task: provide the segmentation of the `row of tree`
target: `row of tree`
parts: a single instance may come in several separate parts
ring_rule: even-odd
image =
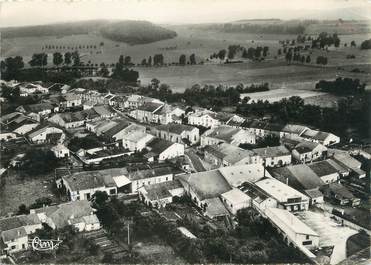
[[[342,78],[340,77],[333,81],[321,80],[317,83],[316,82],[315,88],[325,92],[328,92],[337,95],[351,95],[364,94],[366,85],[365,83],[361,83],[359,79],[346,78]]]
[[[63,64],[67,66],[73,65],[74,66],[79,66],[81,65],[80,58],[78,51],[73,51],[75,52],[67,52],[63,54],[58,52],[55,52],[52,59],[53,63],[56,67],[58,67]],[[43,67],[47,66],[48,62],[48,54],[46,53],[35,53],[37,54],[33,54],[31,59],[29,63],[31,67]]]
[[[236,112],[241,115],[263,117],[269,115],[273,117],[271,121],[281,123],[291,123],[306,124],[320,129],[324,131],[332,132],[340,136],[348,137],[348,130],[355,132],[357,137],[367,137],[369,130],[368,126],[369,122],[370,105],[370,101],[369,97],[361,95],[356,97],[349,97],[339,100],[336,108],[321,107],[316,105],[304,104],[304,100],[301,98],[296,96],[281,100],[281,101],[272,103],[260,100],[256,102],[252,102],[238,105]],[[249,100],[244,101],[249,102]]]
[[[187,63],[186,55],[185,54],[181,54],[183,55],[180,55],[179,60],[179,65],[186,65]],[[189,58],[188,64],[192,65],[196,64],[196,60],[195,55],[194,53],[190,55]]]
[[[54,50],[58,49],[63,50],[70,50],[87,49],[97,49],[98,45],[90,45],[92,44],[86,45],[81,45],[75,46],[57,45],[48,44],[43,46],[42,45],[42,50]],[[104,42],[100,42],[99,46],[101,47],[104,46]]]
[[[227,58],[230,59],[234,59],[239,53],[241,58],[249,59],[253,60],[254,59],[258,59],[262,57],[266,57],[268,55],[269,47],[267,46],[263,46],[265,47],[258,46],[254,48],[250,46],[247,50],[246,48],[239,45],[230,45],[229,47],[228,45],[228,50],[224,49],[223,49],[216,53],[214,53],[208,58],[213,59],[218,59],[223,60]]]

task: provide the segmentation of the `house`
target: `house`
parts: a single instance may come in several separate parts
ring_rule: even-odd
[[[324,160],[322,161],[314,162],[308,165],[311,169],[323,182],[327,184],[329,183],[338,182],[340,178],[340,174],[338,171],[338,169],[333,166],[332,165],[328,160]]]
[[[184,144],[187,143],[191,145],[198,143],[200,139],[199,129],[195,127],[187,125],[181,124],[167,124],[165,125],[161,125],[151,128],[151,133],[153,133],[156,137],[176,143]]]
[[[81,149],[76,152],[76,154],[83,163],[88,164],[99,164],[104,160],[112,159],[122,157],[129,156],[134,153],[128,149],[120,147],[109,148],[105,146],[101,147],[98,147],[86,150],[85,149]]]
[[[34,82],[36,83],[22,83],[15,86],[16,87],[18,87],[20,92],[20,96],[27,96],[31,94],[40,93],[45,94],[49,92],[49,89],[45,87],[44,88],[41,84]]]
[[[301,125],[290,124],[286,124],[281,130],[280,134],[280,138],[289,137],[297,137],[301,135],[302,135],[303,132],[309,129],[308,127]]]
[[[340,205],[348,205],[354,207],[359,205],[360,203],[360,199],[354,196],[346,187],[339,183],[331,183],[321,187],[321,190],[325,197],[326,198]]]
[[[185,114],[185,111],[179,107],[170,105],[165,103],[162,107],[158,109],[153,112],[153,118],[152,116],[153,122],[154,122],[162,124],[168,124],[173,122]]]
[[[69,112],[59,113],[52,116],[49,121],[67,129],[79,127],[84,126],[87,121],[94,121],[106,118],[110,118],[116,115],[109,107],[105,106],[96,106],[92,108],[85,110],[74,112]]]
[[[161,139],[157,138],[154,138],[151,142],[147,143],[147,147],[148,153],[144,155],[148,160],[149,162],[158,161],[164,161],[168,159],[172,159],[177,157],[184,156],[184,146],[183,144],[175,143]]]
[[[340,142],[340,137],[337,136],[331,133],[324,132],[310,129],[308,129],[306,130],[299,136],[309,141],[319,143],[325,146],[328,146],[336,144]]]
[[[147,143],[151,142],[154,138],[154,136],[145,132],[138,130],[135,128],[137,125],[132,124],[126,128],[126,134],[122,136],[122,145],[123,147],[135,152],[136,151],[141,151],[146,148]]]
[[[227,125],[235,123],[242,123],[245,119],[235,114],[223,112],[217,112],[214,117],[215,119],[219,120],[220,124]]]
[[[30,131],[39,125],[39,123],[35,120],[34,120],[20,112],[14,112],[9,114],[1,116],[1,124],[2,124],[10,131],[14,133],[19,135],[23,135]]]
[[[278,203],[279,207],[285,209],[289,211],[293,211],[308,210],[309,204],[309,198],[305,195],[285,184],[276,179],[272,178],[266,178],[254,183],[257,186],[263,190],[271,197],[275,199]]]
[[[106,119],[108,120],[97,120],[99,121],[86,122],[86,129],[91,132],[92,132],[98,136],[102,135],[103,134],[110,129],[116,126],[119,122],[120,121]]]
[[[13,139],[17,138],[17,135],[14,133],[5,129],[5,130],[2,128],[0,128],[0,140],[1,142],[8,141],[12,140]]]
[[[320,188],[325,184],[320,178],[308,165],[302,164],[278,168],[273,168],[269,169],[270,174],[276,179],[305,194],[310,198],[310,205],[318,204],[322,204],[324,202],[324,198]]]
[[[327,148],[323,145],[319,143],[318,143],[303,141],[295,146],[295,147],[292,151],[292,155],[295,160],[302,163],[311,162],[315,160],[320,159],[326,158],[327,154]]]
[[[179,180],[174,180],[150,185],[145,185],[139,188],[138,191],[140,199],[147,205],[157,208],[162,208],[169,204],[173,202],[173,197],[181,197],[184,193],[184,189]]]
[[[56,181],[57,187],[65,192],[71,201],[86,200],[91,200],[95,192],[98,191],[106,192],[109,196],[117,195],[118,189],[130,183],[126,176],[128,175],[128,171],[124,168],[112,168],[110,169],[94,171],[86,171],[75,173],[70,174],[62,177]]]
[[[63,94],[53,95],[49,97],[48,101],[52,104],[59,106],[59,109],[62,110],[78,107],[82,106],[82,99],[78,96],[76,94],[70,93],[67,93]]]
[[[334,161],[342,167],[344,167],[350,170],[351,174],[354,175],[359,178],[363,178],[366,176],[366,172],[361,169],[362,163],[350,155],[346,153],[336,153],[332,156],[332,160]]]
[[[38,144],[49,142],[52,143],[62,143],[65,137],[64,132],[60,129],[59,128],[47,125],[46,126],[40,125],[24,135],[32,142]]]
[[[252,149],[256,156],[261,158],[261,163],[262,163],[267,167],[274,167],[278,166],[279,167],[291,164],[291,153],[285,146],[281,145],[279,146],[270,147],[258,148]]]
[[[209,111],[196,111],[198,112],[188,114],[188,124],[198,126],[202,126],[206,128],[214,127],[215,126],[220,125],[220,121],[216,118],[216,113]]]
[[[73,201],[56,205],[48,206],[36,209],[31,209],[29,213],[37,215],[39,219],[42,223],[47,224],[50,228],[55,229],[59,229],[63,228],[67,226],[71,226],[78,232],[99,230],[101,227],[100,223],[95,213],[97,211],[91,207],[91,202],[84,200],[81,201]]]
[[[18,111],[25,114],[30,117],[40,122],[41,118],[43,118],[54,112],[58,112],[59,108],[49,103],[37,103],[39,104],[22,105],[16,108],[16,111]]]
[[[136,109],[131,112],[130,115],[137,120],[141,122],[148,123],[160,123],[158,115],[154,113],[162,108],[163,108],[164,104],[163,103],[153,102],[145,102],[145,103],[141,105]]]
[[[255,144],[256,140],[255,135],[251,133],[244,130],[224,125],[222,125],[210,129],[205,132],[201,137],[201,146],[213,145],[225,142],[231,144],[238,146],[241,144]]]
[[[0,219],[0,253],[14,253],[19,251],[23,251],[28,249],[28,243],[29,235],[34,234],[38,229],[42,229],[42,224],[36,214],[31,214],[27,215],[21,215],[10,217]]]
[[[233,212],[240,207],[242,207],[248,203],[248,198],[240,194],[245,199],[236,199],[233,195],[237,191],[227,194],[234,188],[240,187],[246,183],[252,183],[264,178],[265,174],[270,177],[269,173],[265,171],[262,165],[254,165],[244,165],[225,167],[208,171],[194,173],[190,174],[182,175],[178,177],[182,184],[186,193],[198,207],[202,209],[206,215],[212,218],[215,217],[229,215],[228,207],[232,213]],[[233,207],[224,205],[228,200],[232,205]],[[223,198],[223,193],[226,196]]]
[[[101,130],[100,134],[106,141],[111,142],[117,142],[123,139],[123,136],[127,134],[127,132],[126,128],[128,128],[131,124],[131,123],[125,120],[119,120],[121,121],[117,121],[117,124],[113,126],[109,126]],[[144,126],[141,126],[141,128],[138,124],[136,127],[137,132],[145,132],[146,130]],[[99,132],[99,131],[100,130],[96,131]]]
[[[235,215],[236,214],[238,210],[252,206],[251,205],[251,199],[248,195],[237,188],[233,188],[233,189],[222,194],[221,197],[222,202],[223,202],[228,210],[229,210],[231,214]]]
[[[226,143],[220,143],[218,144],[205,146],[204,153],[205,161],[212,165],[215,168],[235,165],[238,164],[255,164],[259,162],[261,158],[255,155],[252,151],[246,150],[236,146]]]
[[[52,147],[51,150],[57,158],[65,158],[69,157],[70,153],[69,149],[65,146],[63,144],[59,144],[57,145]]]
[[[308,249],[315,249],[319,247],[319,235],[309,227],[300,220],[294,215],[288,211],[283,209],[273,208],[268,208],[266,211],[266,215],[272,224],[277,230],[280,235],[281,233],[284,238],[284,241],[289,245],[291,242],[295,246],[302,246]]]

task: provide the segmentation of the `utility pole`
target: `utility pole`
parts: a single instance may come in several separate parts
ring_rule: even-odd
[[[127,226],[128,232],[127,240],[128,242],[128,246],[130,246],[130,224],[129,222]]]

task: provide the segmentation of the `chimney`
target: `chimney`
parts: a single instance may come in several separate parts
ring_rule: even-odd
[[[288,177],[286,177],[286,185],[288,185]]]
[[[74,215],[72,214],[70,217],[70,219],[74,219]]]
[[[17,230],[17,235],[20,236],[21,234],[20,230]]]

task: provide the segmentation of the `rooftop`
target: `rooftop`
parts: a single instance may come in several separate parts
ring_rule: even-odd
[[[157,167],[159,168],[146,169],[140,170],[136,170],[129,172],[128,176],[131,181],[143,179],[151,178],[159,176],[170,175],[168,174],[173,174],[173,172],[172,168],[168,167]]]
[[[254,153],[248,150],[243,149],[233,145],[226,143],[220,143],[220,144],[208,146],[205,147],[205,151],[206,151],[221,159],[223,159],[229,163],[234,164],[238,162],[247,157],[254,156]]]
[[[262,157],[272,157],[287,156],[291,155],[291,153],[285,146],[281,145],[279,146],[270,147],[258,148],[252,150],[258,155]]]
[[[183,188],[179,180],[173,180],[175,181],[171,181],[150,185],[148,185],[144,186],[145,191],[147,192],[147,196],[150,200],[155,201],[153,200],[158,200],[170,197],[172,197],[172,195],[170,191],[175,189],[182,188]]]
[[[211,218],[221,216],[229,215],[229,211],[226,208],[222,202],[219,197],[214,197],[216,198],[211,198],[207,199],[204,201],[206,204],[207,205],[205,214],[211,217]]]
[[[279,202],[282,203],[286,203],[289,199],[298,198],[302,199],[303,200],[308,200],[308,197],[298,191],[283,183],[275,179],[271,178],[266,178],[255,183],[255,185],[256,185],[262,189]]]
[[[247,194],[243,192],[240,189],[234,188],[233,189],[222,194],[222,197],[231,202],[234,204],[238,204],[243,203],[250,199],[250,198]]]
[[[185,175],[178,177],[182,180],[189,184],[194,192],[196,193],[198,197],[201,201],[210,198],[215,198],[228,191],[231,190],[231,187],[220,172],[217,170],[210,170],[212,171],[199,172]]]
[[[152,141],[147,144],[147,146],[150,150],[150,152],[157,155],[160,154],[168,148],[174,144],[174,143],[169,141],[157,138],[154,138]]]
[[[234,187],[237,187],[246,182],[254,183],[255,182],[265,177],[264,176],[265,171],[263,166],[258,164],[249,164],[247,165],[239,165],[226,167],[222,167],[218,169],[219,171],[224,177],[229,184]]]
[[[163,104],[162,103],[152,102],[145,102],[144,104],[138,107],[138,111],[139,110],[150,112],[154,112],[159,109],[159,108],[163,106]]]
[[[266,212],[267,215],[282,231],[287,232],[290,230],[294,231],[297,234],[302,234],[306,235],[319,236],[318,234],[300,220],[294,215],[288,211],[286,210],[275,208],[268,208]]]
[[[199,130],[197,128],[189,125],[179,124],[169,123],[171,124],[164,125],[160,125],[155,127],[157,130],[170,132],[171,133],[180,134],[185,131],[191,131],[195,129]]]
[[[337,169],[330,164],[327,160],[322,160],[324,161],[320,161],[309,164],[308,165],[315,173],[316,174],[320,177],[328,175],[333,174],[339,173]]]

